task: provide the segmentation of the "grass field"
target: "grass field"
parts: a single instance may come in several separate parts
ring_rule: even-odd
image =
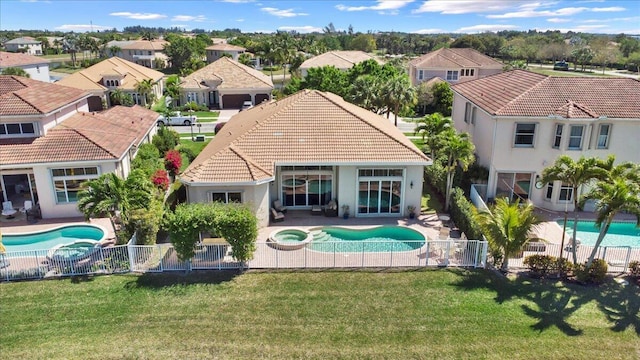
[[[566,286],[523,279],[507,281],[489,271],[437,270],[394,271],[248,272],[241,275],[231,272],[209,272],[103,276],[93,278],[5,283],[0,285],[0,347],[4,359],[205,359],[511,359],[637,359],[640,354],[639,288],[634,285],[622,287],[614,283],[599,287]]]

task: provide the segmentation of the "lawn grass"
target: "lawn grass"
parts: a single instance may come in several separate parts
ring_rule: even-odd
[[[72,279],[20,282],[0,284],[0,344],[3,358],[82,359],[218,358],[223,359],[547,359],[636,359],[640,350],[639,288],[634,285],[623,287],[614,283],[599,287],[586,287],[520,279],[508,280],[489,271],[470,271],[455,269],[421,270],[410,271],[371,270],[367,271],[277,272],[209,272],[117,275]]]
[[[205,140],[204,142],[200,142],[192,141],[189,133],[187,138],[180,136],[180,142],[177,148],[183,147],[190,148],[196,155],[200,153],[206,146],[211,140],[210,138]],[[190,163],[186,156],[183,154],[181,154],[182,164],[179,171],[182,172],[187,168]]]

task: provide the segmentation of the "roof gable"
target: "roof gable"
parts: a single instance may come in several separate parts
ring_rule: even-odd
[[[0,115],[37,115],[46,114],[87,97],[90,95],[82,90],[61,85],[57,83],[49,83],[22,77],[12,76],[0,75]]]
[[[155,82],[161,81],[164,75],[163,73],[123,59],[118,57],[111,57],[92,66],[70,75],[58,81],[59,84],[70,86],[86,90],[92,90],[96,89],[105,90],[107,89],[100,83],[104,76],[114,75],[123,76],[125,80],[121,84],[118,88],[123,89],[133,90],[138,82],[149,79]]]
[[[372,56],[362,51],[331,51],[313,57],[306,60],[301,64],[300,68],[308,68],[328,66],[333,66],[339,69],[348,69],[352,67],[356,64],[371,59],[375,60],[379,63],[382,63]]]
[[[46,59],[39,57],[34,56],[23,53],[13,53],[0,51],[0,68],[15,67],[30,65],[44,64],[48,64],[50,61]]]
[[[470,48],[442,48],[413,59],[410,63],[411,66],[422,68],[455,68],[459,67],[488,68],[496,68],[501,69],[504,65],[498,61],[475,50]]]
[[[183,88],[194,89],[210,87],[204,83],[210,81],[217,82],[217,89],[257,89],[272,88],[274,87],[270,77],[257,70],[247,66],[227,57],[223,57],[200,69],[184,78],[180,85]]]

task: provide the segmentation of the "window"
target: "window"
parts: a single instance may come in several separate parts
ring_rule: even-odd
[[[77,202],[77,196],[82,184],[87,180],[97,178],[98,176],[98,167],[79,168],[60,168],[51,170],[56,200],[56,204]]]
[[[545,199],[550,200],[551,200],[552,196],[553,188],[553,183],[548,183],[545,195]]]
[[[241,203],[242,201],[242,193],[240,192],[212,192],[211,195],[211,202],[233,203],[233,202],[237,203]]]
[[[418,70],[417,76],[418,80],[423,80],[424,78],[424,70]]]
[[[582,141],[584,130],[584,125],[571,125],[570,128],[570,132],[568,149],[571,150],[580,150],[582,147]]]
[[[561,124],[557,124],[556,126],[555,135],[554,139],[553,148],[558,149],[560,148],[562,136],[563,129],[563,125]]]
[[[0,124],[0,135],[35,135],[35,127],[34,123],[8,123],[4,124]]]
[[[465,114],[464,119],[465,123],[468,123],[475,124],[476,109],[478,109],[470,103],[468,102],[467,102],[465,105]]]
[[[462,69],[460,73],[460,76],[474,76],[474,69]]]
[[[447,71],[446,78],[447,81],[457,81],[459,76],[459,72],[456,70],[454,71]]]
[[[516,124],[516,129],[514,145],[517,147],[533,147],[534,143],[534,139],[536,124],[524,124]]]
[[[475,107],[473,107],[471,113],[471,124],[475,124],[476,116],[476,112],[477,108]]]
[[[572,201],[573,197],[573,187],[569,185],[563,184],[561,185],[559,199],[561,201],[568,201],[566,202]]]
[[[389,177],[399,177],[403,176],[403,169],[360,169],[359,172],[359,176],[362,177],[366,176]]]
[[[598,136],[597,149],[607,149],[608,147],[609,141],[610,127],[612,127],[608,124],[601,124],[599,130]]]

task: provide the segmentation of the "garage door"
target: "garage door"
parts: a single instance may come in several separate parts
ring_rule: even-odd
[[[268,101],[269,99],[269,95],[267,94],[257,94],[255,97],[255,105],[258,105],[265,101]]]
[[[248,94],[231,94],[229,95],[223,95],[222,97],[223,109],[240,109],[244,101],[250,101],[252,97]]]

